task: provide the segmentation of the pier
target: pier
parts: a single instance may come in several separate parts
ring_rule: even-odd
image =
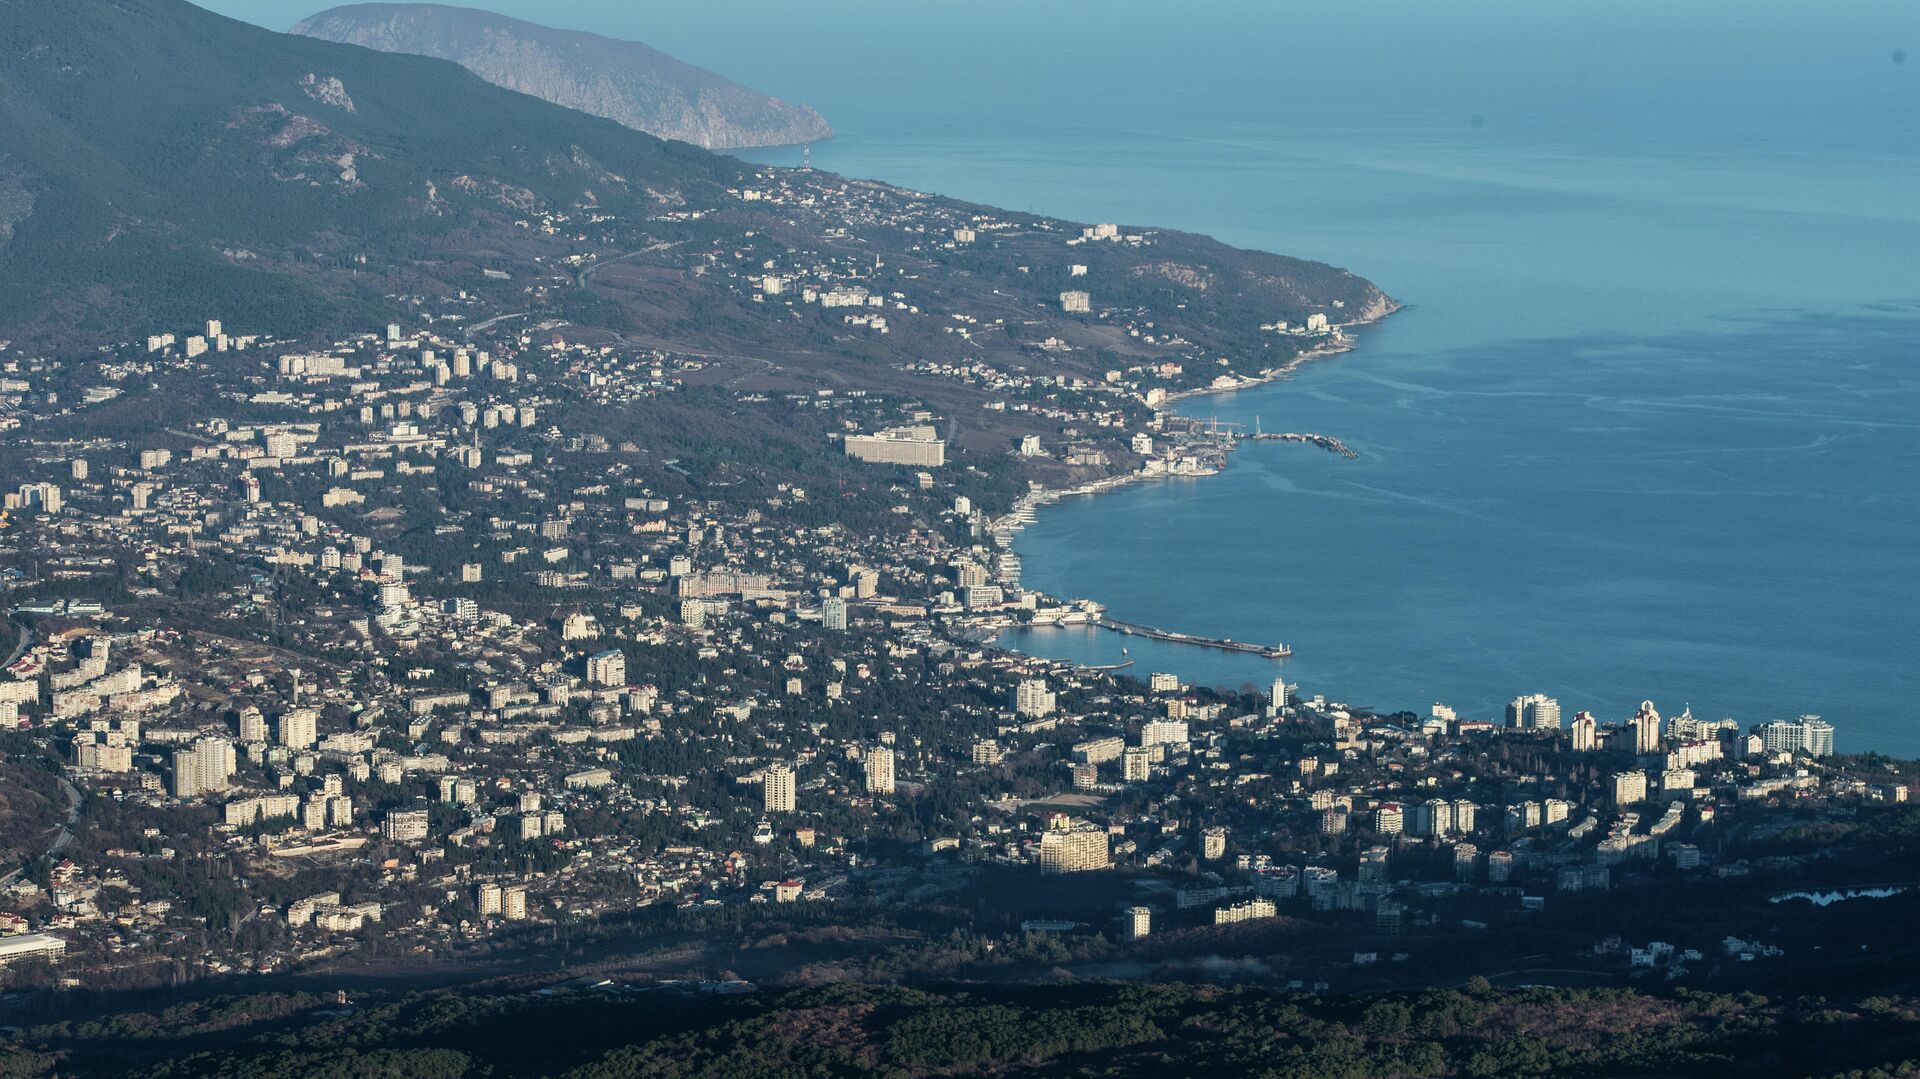
[[[1254,433],[1236,432],[1234,437],[1259,441],[1284,441],[1311,444],[1349,459],[1357,459],[1359,455],[1337,437],[1316,433],[1269,433],[1261,430],[1260,418],[1256,416]]]
[[[1121,621],[1102,616],[1093,623],[1114,632],[1172,643],[1187,644],[1230,652],[1251,654],[1273,659],[1286,658],[1292,655],[1290,647],[1284,644],[1266,645],[1210,638]]]
[[[1277,433],[1257,432],[1252,434],[1241,434],[1240,438],[1258,441],[1284,441],[1311,444],[1349,459],[1357,459],[1359,455],[1339,439],[1333,436],[1315,433]]]
[[[1335,436],[1311,432],[1266,432],[1261,429],[1260,419],[1257,415],[1252,432],[1244,431],[1244,425],[1215,418],[1196,418],[1182,417],[1185,423],[1184,432],[1191,437],[1204,439],[1218,444],[1231,445],[1243,441],[1278,441],[1310,444],[1349,459],[1357,459],[1360,455]]]

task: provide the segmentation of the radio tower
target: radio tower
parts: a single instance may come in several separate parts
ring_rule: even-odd
[[[810,171],[811,167],[810,162],[810,143],[803,144],[803,161],[801,166],[803,171]]]

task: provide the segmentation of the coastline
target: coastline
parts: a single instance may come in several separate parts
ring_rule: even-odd
[[[1154,409],[1156,416],[1173,411],[1173,406],[1179,402],[1205,396],[1223,395],[1286,380],[1307,364],[1356,350],[1358,339],[1345,336],[1344,330],[1374,325],[1404,309],[1404,305],[1382,294],[1383,305],[1363,318],[1339,326],[1341,336],[1298,354],[1284,363],[1228,385],[1207,385],[1170,394]],[[1005,555],[1017,559],[1012,546],[1014,537],[1035,520],[1041,508],[1071,497],[1100,495],[1149,479],[1168,478],[1167,474],[1156,474],[1137,470],[1090,481],[1070,487],[1054,488],[1036,487],[1016,500],[1008,514],[992,521],[986,530]]]
[[[1298,354],[1279,366],[1264,370],[1256,376],[1243,376],[1227,385],[1212,384],[1169,394],[1164,400],[1167,405],[1199,397],[1226,394],[1286,380],[1301,368],[1312,362],[1353,351],[1358,345],[1358,340],[1344,336],[1344,332],[1340,336]],[[1402,305],[1389,301],[1391,306],[1379,314],[1369,319],[1343,324],[1338,327],[1341,331],[1375,324],[1402,309]],[[1167,407],[1156,408],[1156,413],[1170,411]]]
[[[1091,497],[1128,487],[1143,480],[1169,478],[1167,473],[1150,473],[1141,469],[1064,488],[1035,487],[1020,497],[1006,515],[989,523],[987,532],[999,550],[997,579],[1004,585],[1019,587],[1023,565],[1013,546],[1017,535],[1036,520],[1040,509],[1071,497]],[[1363,318],[1337,327],[1342,332],[1334,339],[1300,353],[1278,366],[1225,386],[1211,385],[1169,395],[1154,411],[1156,417],[1172,411],[1176,402],[1206,396],[1225,394],[1285,380],[1309,363],[1357,349],[1359,340],[1345,335],[1344,330],[1376,324],[1405,307],[1383,293],[1381,306]],[[1050,659],[1000,645],[1003,628],[989,643],[995,650],[1040,661]],[[1107,609],[1104,601],[1090,596],[1071,598],[1090,600]]]

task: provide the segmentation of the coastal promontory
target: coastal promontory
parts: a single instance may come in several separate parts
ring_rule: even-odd
[[[293,26],[292,33],[387,51],[453,60],[494,84],[621,123],[636,130],[713,149],[800,144],[828,138],[833,133],[818,112],[806,105],[786,102],[665,54],[642,43],[547,27],[475,9],[429,4],[374,4],[345,5],[321,12]]]

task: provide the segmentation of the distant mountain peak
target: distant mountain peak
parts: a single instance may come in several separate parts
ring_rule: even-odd
[[[544,26],[477,9],[434,4],[368,3],[331,8],[299,22],[292,33],[391,52],[415,54],[455,61],[490,82],[659,136],[714,149],[805,143],[831,137],[831,129],[813,108],[776,99],[639,43]]]

